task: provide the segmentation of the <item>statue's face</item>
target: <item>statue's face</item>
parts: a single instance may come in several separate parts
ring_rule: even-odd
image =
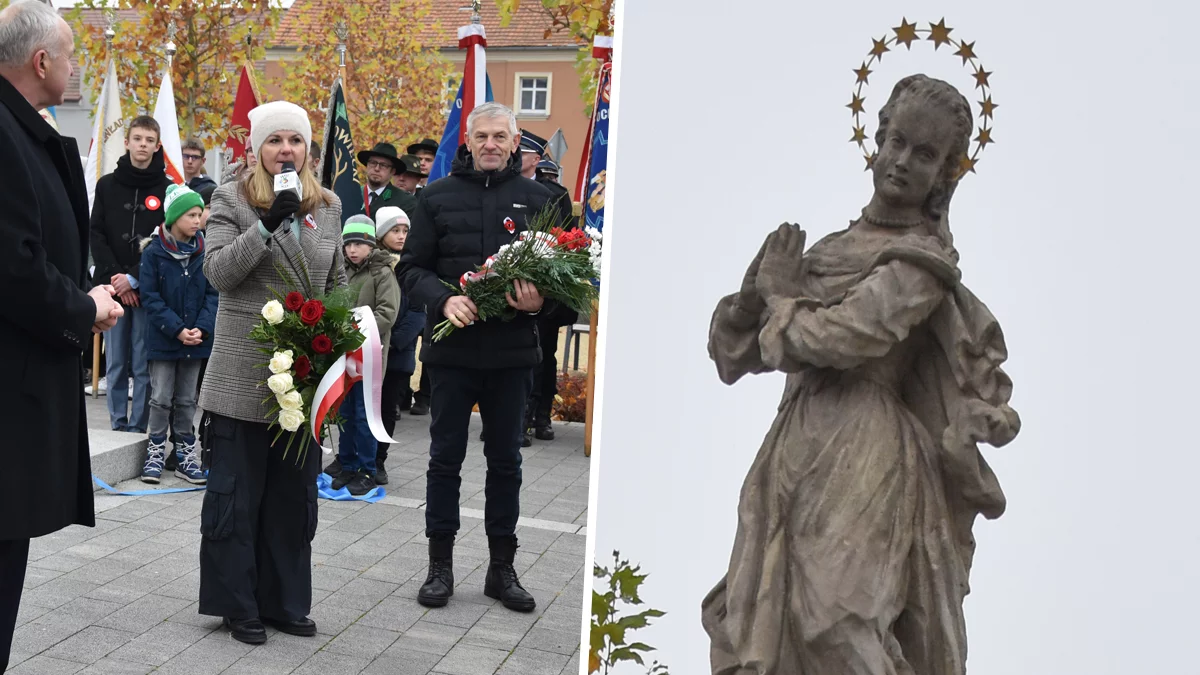
[[[885,138],[873,167],[874,188],[887,204],[897,206],[917,206],[923,204],[940,177],[941,171],[952,148],[954,124],[951,115],[937,106],[918,103],[900,103],[890,121]]]

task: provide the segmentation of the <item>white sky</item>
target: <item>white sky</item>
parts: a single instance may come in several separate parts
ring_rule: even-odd
[[[978,544],[967,607],[971,675],[1116,675],[1199,672],[1194,655],[1200,588],[1200,529],[1196,525],[1200,449],[1192,423],[1197,417],[1197,209],[1195,195],[1200,78],[1193,34],[1200,12],[1195,3],[932,2],[801,3],[767,0],[744,12],[707,0],[682,5],[631,0],[622,7],[616,148],[610,169],[602,411],[594,457],[599,484],[594,547],[602,564],[616,547],[651,574],[641,596],[670,614],[634,637],[654,646],[673,673],[706,674],[708,642],[699,622],[699,602],[727,569],[741,482],[773,418],[784,377],[752,376],[732,387],[722,386],[706,353],[707,325],[718,297],[734,291],[764,236],[785,219],[806,226],[810,243],[854,218],[871,193],[861,157],[850,142],[853,74],[876,39],[907,18],[925,27],[945,16],[953,36],[968,39],[990,72],[996,109],[995,141],[959,189],[950,214],[966,282],[992,309],[1006,332],[1022,434],[1005,449],[983,448],[1008,496],[1010,510],[999,520],[976,523]],[[867,91],[868,133],[874,134],[876,113],[898,77],[917,71],[950,80],[975,103],[974,81],[959,59],[926,43],[886,54]]]

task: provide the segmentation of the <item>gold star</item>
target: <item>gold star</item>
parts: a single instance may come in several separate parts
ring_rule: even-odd
[[[993,118],[993,110],[999,106],[994,103],[989,94],[984,101],[978,102],[981,106],[981,117],[988,118]]]
[[[853,96],[852,102],[846,106],[851,109],[854,114],[861,114],[863,111],[863,104],[866,99],[855,94]]]
[[[927,39],[935,42],[935,51],[941,44],[950,43],[949,33],[954,29],[945,26],[944,17],[937,25],[930,23],[930,35]]]
[[[983,70],[982,65],[976,66],[976,70],[974,76],[977,82],[977,88],[989,87],[988,78],[992,73]]]
[[[968,43],[964,41],[960,44],[959,49],[955,54],[963,58],[963,66],[971,59],[977,58],[975,53],[973,51],[974,42]]]
[[[890,51],[886,43],[886,35],[885,38],[878,40],[872,39],[874,44],[870,54],[878,60],[881,60],[883,53]]]
[[[918,38],[916,31],[917,25],[908,23],[905,17],[902,21],[901,26],[892,28],[896,36],[896,44],[904,44],[906,48],[911,49],[911,43]]]
[[[868,69],[867,64],[864,62],[860,68],[853,71],[857,77],[857,83],[869,84],[868,81],[868,77],[872,71]]]
[[[863,126],[854,126],[853,131],[854,134],[850,142],[858,143],[860,144],[866,140],[865,125]]]
[[[960,177],[968,172],[975,173],[975,168],[977,160],[968,156],[964,155],[960,162],[959,175]]]
[[[979,131],[979,136],[974,140],[979,143],[981,149],[988,144],[994,142],[991,137],[991,128],[981,127]]]
[[[877,156],[877,152],[869,155],[864,154],[864,159],[866,163],[865,171],[870,171],[872,168],[875,160]]]

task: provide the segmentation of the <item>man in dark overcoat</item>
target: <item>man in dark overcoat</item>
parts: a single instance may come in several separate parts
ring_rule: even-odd
[[[71,73],[74,41],[70,28],[51,7],[36,0],[25,0],[0,11],[0,252],[0,285],[7,295],[0,307],[0,371],[8,381],[0,389],[0,425],[6,437],[0,445],[0,466],[6,467],[6,479],[0,493],[0,673],[7,668],[31,540],[74,524],[95,525],[81,358],[94,333],[109,329],[123,313],[110,285],[92,287],[88,279],[88,206],[83,167],[75,140],[60,136],[37,111],[60,104]]]

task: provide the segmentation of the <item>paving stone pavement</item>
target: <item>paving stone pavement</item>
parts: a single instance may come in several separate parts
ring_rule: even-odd
[[[462,529],[455,550],[456,595],[446,608],[426,609],[414,600],[428,568],[423,509],[428,417],[404,416],[397,426],[397,444],[390,449],[388,497],[378,503],[320,501],[318,533],[313,544],[313,619],[319,628],[316,638],[298,638],[268,629],[268,643],[254,647],[234,641],[215,618],[197,614],[199,521],[203,492],[137,496],[96,495],[97,527],[72,527],[33,541],[9,675],[241,675],[328,674],[397,675],[575,675],[579,669],[584,588],[592,570],[585,563],[589,459],[583,455],[583,424],[556,424],[557,439],[524,449],[524,483],[516,569],[539,605],[533,614],[516,614],[482,593],[488,555],[482,519],[485,468],[477,414],[472,421],[471,445],[462,475]],[[114,486],[120,491],[152,488],[136,480]],[[171,476],[160,487],[187,485]]]

